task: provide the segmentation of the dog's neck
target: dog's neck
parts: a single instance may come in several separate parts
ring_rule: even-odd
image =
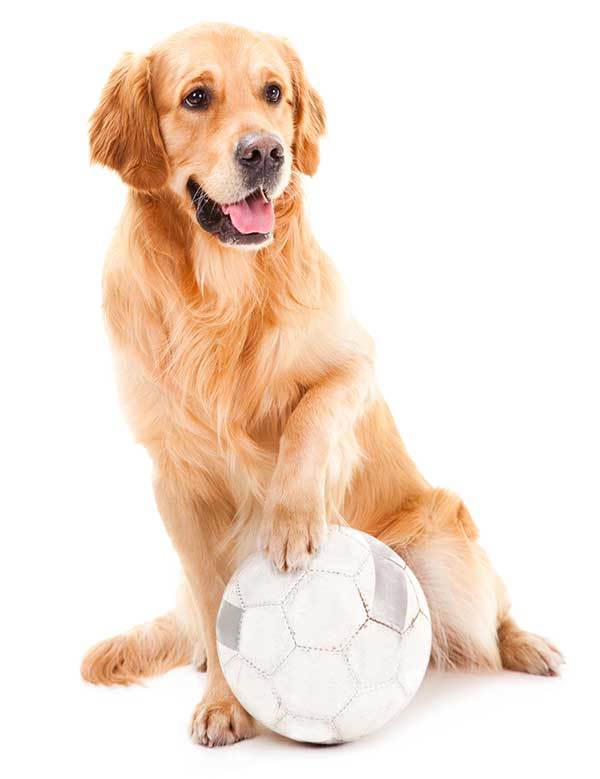
[[[258,307],[266,314],[276,308],[289,311],[296,306],[312,308],[319,305],[321,252],[311,233],[305,216],[300,185],[296,177],[276,203],[274,238],[266,248],[255,250],[241,249],[221,244],[216,237],[202,231],[190,209],[183,206],[181,199],[167,190],[153,195],[131,191],[129,206],[133,239],[137,245],[138,270],[160,298],[165,284],[198,303],[220,311],[243,308],[247,311]]]

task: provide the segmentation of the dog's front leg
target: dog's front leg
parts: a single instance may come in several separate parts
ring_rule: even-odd
[[[373,369],[370,355],[354,354],[308,389],[290,416],[281,438],[277,463],[266,498],[263,521],[262,548],[280,570],[303,567],[322,542],[327,529],[326,502],[325,488],[331,456],[336,456],[336,445],[341,437],[355,426],[373,392]]]
[[[217,551],[220,540],[215,529],[223,526],[224,515],[229,509],[217,500],[209,501],[189,493],[183,485],[175,481],[159,477],[155,482],[155,491],[158,507],[165,525],[180,559],[190,589],[197,614],[200,618],[207,659],[207,686],[204,696],[194,712],[190,728],[191,737],[197,743],[210,747],[229,744],[254,736],[254,722],[234,697],[222,673],[217,654],[216,639],[216,617],[225,586],[224,573],[219,564]]]

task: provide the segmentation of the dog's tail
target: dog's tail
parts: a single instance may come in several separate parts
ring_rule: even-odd
[[[188,633],[174,612],[170,612],[149,623],[137,626],[128,632],[103,641],[94,646],[86,653],[81,666],[81,674],[83,679],[94,684],[111,685],[128,685],[136,682],[145,677],[157,675],[179,666],[192,662],[194,647]]]

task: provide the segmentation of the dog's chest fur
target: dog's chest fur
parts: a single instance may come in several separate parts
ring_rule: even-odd
[[[194,472],[199,479],[216,479],[228,488],[236,504],[245,500],[249,492],[258,496],[264,493],[276,462],[280,438],[288,418],[302,397],[318,361],[311,353],[306,331],[290,325],[278,326],[246,321],[239,329],[204,327],[196,322],[196,329],[179,324],[175,332],[181,344],[172,349],[162,382],[153,379],[145,368],[127,349],[117,349],[117,373],[127,415],[138,440],[145,445],[162,469],[168,467],[175,471]],[[155,355],[158,365],[160,355]]]
[[[137,439],[147,447],[159,470],[193,485],[204,481],[204,488],[229,492],[237,505],[251,494],[259,499],[264,494],[276,463],[281,436],[289,417],[307,390],[344,362],[354,335],[337,275],[316,245],[310,244],[310,255],[302,254],[291,240],[285,252],[270,254],[254,265],[236,255],[222,255],[208,248],[188,254],[181,245],[167,241],[154,212],[141,210],[135,198],[128,208],[107,263],[104,292],[107,321],[116,347],[119,382],[126,411]],[[146,233],[153,235],[153,244],[165,244],[160,255],[149,249]]]

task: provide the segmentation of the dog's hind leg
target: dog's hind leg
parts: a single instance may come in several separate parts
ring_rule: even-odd
[[[564,661],[561,653],[555,646],[543,637],[521,630],[509,615],[507,616],[503,617],[498,628],[498,644],[503,667],[509,670],[519,671],[544,676],[557,676],[560,667]]]
[[[403,555],[419,580],[429,603],[433,630],[432,665],[439,668],[497,670],[501,668],[541,675],[556,675],[563,660],[559,650],[545,639],[519,629],[509,613],[510,606],[504,585],[477,541],[477,529],[460,498],[445,490],[435,489],[421,494],[408,508],[381,528],[377,535]]]
[[[128,632],[105,640],[92,647],[86,654],[81,665],[81,675],[88,682],[105,685],[126,685],[134,683],[146,677],[162,674],[171,669],[191,662],[194,648],[187,632],[174,611],[170,612],[149,623],[137,626]]]

